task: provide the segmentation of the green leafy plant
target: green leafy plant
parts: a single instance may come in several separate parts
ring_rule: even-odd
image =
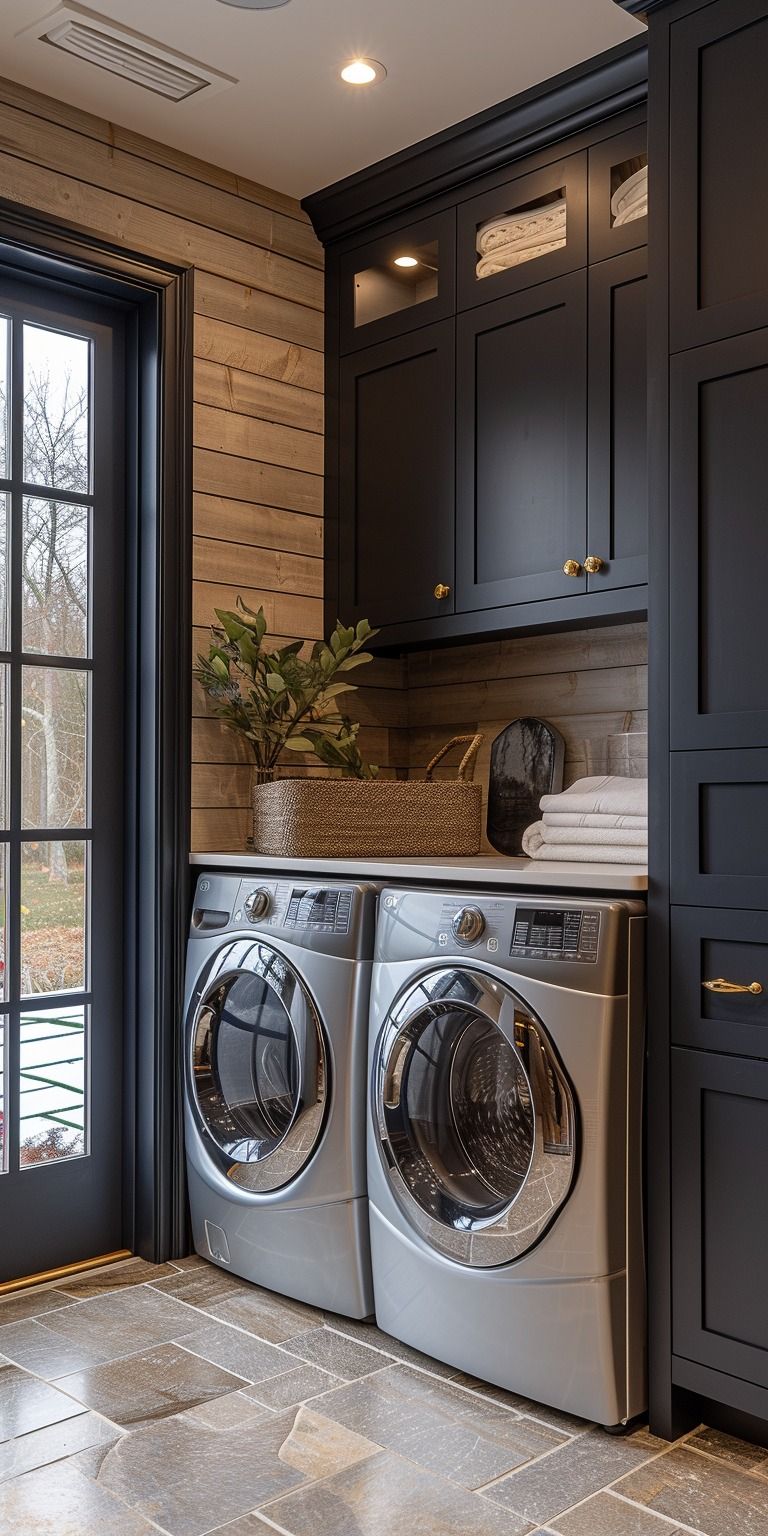
[[[365,619],[349,629],[338,622],[328,641],[316,641],[309,657],[302,656],[303,644],[299,640],[274,651],[265,645],[267,625],[263,609],[253,612],[238,595],[236,611],[215,610],[220,627],[212,627],[208,656],[199,655],[194,674],[211,700],[216,715],[247,740],[260,778],[269,780],[283,752],[313,753],[320,761],[346,775],[361,778],[375,777],[379,770],[363,761],[357,743],[358,725],[339,710],[338,699],[355,690],[355,685],[340,676],[373,659],[363,647],[375,633]]]

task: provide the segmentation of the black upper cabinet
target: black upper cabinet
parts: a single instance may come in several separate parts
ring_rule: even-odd
[[[458,211],[457,244],[458,306],[460,310],[485,303],[587,265],[587,154],[582,152],[500,185],[461,204]],[[516,248],[511,256],[505,256],[503,247],[511,243]],[[504,268],[504,260],[513,259],[517,264]]]
[[[589,192],[588,252],[590,263],[601,262],[611,257],[647,244],[648,222],[647,213],[636,217],[637,208],[643,206],[642,199],[631,208],[618,201],[614,210],[614,199],[622,199],[622,190],[627,203],[642,192],[642,171],[647,169],[646,126],[641,125],[604,140],[590,149],[588,162]]]
[[[455,321],[448,320],[343,358],[341,364],[340,397],[339,517],[339,609],[350,621],[365,616],[375,625],[392,625],[453,611],[454,557],[454,385]]]
[[[339,264],[340,351],[345,353],[415,329],[453,315],[455,308],[455,211],[451,209],[410,224],[367,243],[344,256]]]
[[[589,361],[588,504],[587,560],[600,560],[599,569],[588,576],[589,589],[622,588],[647,581],[647,430],[646,415],[647,345],[647,256],[644,247],[596,264],[589,270]]]
[[[763,746],[768,740],[768,684],[765,573],[768,568],[768,482],[765,458],[766,424],[768,420],[768,329],[689,351],[674,358],[671,365],[670,578],[674,599],[671,605],[671,727],[673,748]]]
[[[326,272],[326,618],[366,615],[380,630],[378,647],[399,647],[486,634],[641,616],[645,609],[645,218],[617,221],[610,199],[645,165],[645,50],[641,42],[620,47],[534,91],[308,199],[315,227],[328,238]]]
[[[457,608],[460,612],[533,602],[586,590],[582,566],[586,520],[585,412],[586,334],[586,274],[580,271],[460,315],[457,325]],[[564,574],[563,565],[570,558],[579,569],[575,579]]]
[[[671,28],[670,171],[673,194],[670,203],[670,289],[671,349],[675,351],[768,325],[768,158],[764,151],[766,132],[766,82],[768,78],[768,19],[765,0],[720,0],[676,21]]]

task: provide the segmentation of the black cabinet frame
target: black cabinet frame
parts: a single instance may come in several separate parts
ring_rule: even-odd
[[[497,186],[459,205],[457,227],[457,302],[461,312],[587,266],[587,154],[583,151]],[[566,244],[558,249],[500,273],[480,279],[476,275],[478,257],[476,239],[478,226],[490,219],[555,195],[562,187],[566,197]]]

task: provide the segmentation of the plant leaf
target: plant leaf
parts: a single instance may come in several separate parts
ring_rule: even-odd
[[[314,743],[306,736],[297,735],[287,737],[284,743],[285,747],[297,752],[310,753],[314,750]]]

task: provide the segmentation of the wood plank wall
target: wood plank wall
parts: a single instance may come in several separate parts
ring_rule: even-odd
[[[642,623],[476,643],[460,647],[414,653],[408,658],[406,681],[408,706],[407,757],[409,775],[421,776],[430,757],[451,735],[479,731],[485,735],[478,759],[477,776],[482,784],[485,822],[491,744],[498,732],[516,716],[531,714],[547,719],[563,734],[566,744],[565,784],[569,784],[586,773],[585,742],[597,742],[624,729],[647,730],[647,625]],[[440,766],[438,776],[454,774],[455,767]],[[484,851],[493,851],[484,839]]]
[[[283,637],[316,639],[322,627],[323,252],[296,201],[8,81],[0,81],[0,197],[86,227],[131,250],[195,267],[194,572],[193,612],[195,651],[203,644],[214,606],[232,606],[238,591],[265,607],[271,629]],[[199,689],[194,697],[192,846],[197,849],[236,849],[246,844],[249,768],[235,737],[207,714]],[[387,709],[371,698],[372,747],[385,748]]]

